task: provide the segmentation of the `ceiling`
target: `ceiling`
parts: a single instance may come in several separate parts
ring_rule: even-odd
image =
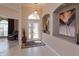
[[[24,6],[30,6],[28,7],[37,6],[42,7],[46,5],[46,3],[25,3]]]
[[[10,8],[14,10],[18,10],[19,6],[20,5],[29,7],[36,8],[41,8],[47,4],[45,3],[0,3],[0,5]]]
[[[38,8],[36,9],[41,8],[42,8],[48,5],[48,7],[52,6],[53,7],[57,5],[56,3],[0,3],[0,5],[3,5],[4,6],[12,9],[18,11],[18,10],[22,4],[22,6],[25,6],[33,8]]]
[[[42,8],[47,4],[45,3],[26,3],[21,5],[29,7],[34,8]]]
[[[10,8],[14,10],[17,10],[19,8],[19,4],[15,3],[0,3],[0,5]]]

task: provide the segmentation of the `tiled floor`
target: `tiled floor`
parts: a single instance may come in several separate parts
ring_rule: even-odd
[[[1,38],[0,41],[0,56],[55,56],[57,55],[53,52],[46,46],[37,47],[29,48],[20,49],[17,42],[15,41],[11,42],[13,41],[9,41],[5,38]]]

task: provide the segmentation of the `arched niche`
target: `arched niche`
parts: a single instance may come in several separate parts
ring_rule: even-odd
[[[50,33],[49,30],[49,22],[50,14],[45,14],[42,19],[42,22],[43,32],[49,34]]]

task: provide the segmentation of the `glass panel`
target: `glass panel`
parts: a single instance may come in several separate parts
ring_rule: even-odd
[[[29,23],[29,39],[31,39],[31,35],[32,31],[31,32],[32,26],[32,25],[33,24]]]
[[[29,27],[31,27],[31,23],[29,23]]]
[[[36,35],[34,32],[33,37],[34,39],[38,39],[39,37],[38,32]]]
[[[4,24],[4,36],[8,36],[8,24]]]
[[[31,27],[32,27],[30,23],[29,25],[29,33],[31,33]]]
[[[33,23],[33,33],[38,33],[38,23]]]
[[[40,18],[38,14],[39,13],[35,13],[35,12],[31,14],[28,18],[28,19],[39,20]]]
[[[38,23],[33,23],[33,39],[38,39],[39,38],[39,34]]]
[[[0,36],[3,36],[4,33],[3,28],[0,28]]]
[[[29,33],[31,33],[31,28],[29,26]]]
[[[31,39],[31,33],[29,33],[29,39]]]
[[[6,20],[2,20],[1,22],[0,20],[0,36],[8,36],[8,22]]]

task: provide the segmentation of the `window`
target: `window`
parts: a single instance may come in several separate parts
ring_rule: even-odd
[[[0,23],[0,36],[8,36],[8,21],[6,20],[1,20]]]
[[[31,19],[35,20],[39,20],[40,18],[36,10],[35,12],[31,14],[28,18],[30,20]]]

